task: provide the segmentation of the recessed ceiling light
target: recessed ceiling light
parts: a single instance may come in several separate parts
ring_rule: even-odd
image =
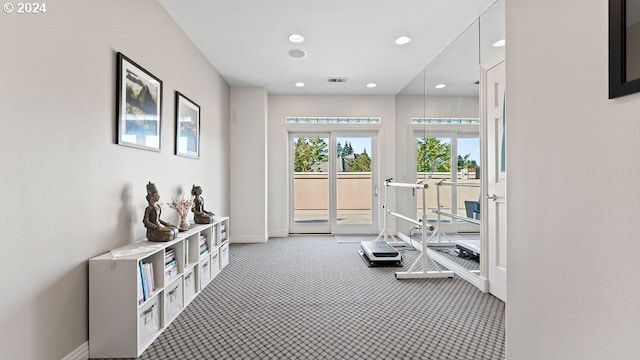
[[[375,83],[370,83],[366,84],[366,87],[371,88],[373,88],[377,86],[377,84]]]
[[[302,58],[306,56],[307,54],[304,50],[296,49],[291,49],[288,53],[291,57],[298,58]]]
[[[501,47],[505,46],[505,39],[501,39],[501,40],[497,41],[491,45],[494,47]]]
[[[435,88],[440,89],[447,87],[445,86],[447,85],[442,83],[440,84],[435,85]]]
[[[305,85],[305,83],[301,82],[296,82],[294,85],[297,87],[304,87]]]
[[[300,43],[304,42],[305,39],[303,35],[295,33],[290,35],[289,36],[288,38],[290,42],[295,43]]]
[[[399,45],[403,45],[409,43],[411,40],[411,38],[407,36],[401,36],[396,39],[395,38],[395,43]]]

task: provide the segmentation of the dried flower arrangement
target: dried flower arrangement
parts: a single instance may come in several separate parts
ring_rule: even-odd
[[[177,228],[182,231],[188,230],[190,225],[187,216],[193,204],[193,198],[189,199],[185,199],[183,194],[178,198],[173,198],[171,204],[170,202],[169,207],[176,210],[180,218],[180,223]]]

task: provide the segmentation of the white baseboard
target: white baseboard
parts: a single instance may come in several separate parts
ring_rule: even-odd
[[[283,229],[285,230],[275,231],[269,232],[269,238],[277,238],[288,237],[289,235],[289,233],[287,229]]]
[[[62,359],[63,360],[88,360],[89,358],[89,344],[90,343],[86,342],[69,354]]]
[[[247,235],[243,236],[231,235],[230,240],[231,243],[265,243],[268,241],[268,237],[265,235]]]

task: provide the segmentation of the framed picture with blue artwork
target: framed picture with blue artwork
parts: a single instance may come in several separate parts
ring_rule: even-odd
[[[196,159],[199,159],[200,149],[200,106],[181,93],[176,91],[176,132],[175,155]]]
[[[117,116],[116,127],[117,136],[116,144],[159,152],[161,148],[161,135],[162,81],[118,51],[117,56],[117,107],[116,112]]]

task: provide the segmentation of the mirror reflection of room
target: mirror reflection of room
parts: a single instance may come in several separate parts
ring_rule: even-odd
[[[399,164],[399,169],[404,169],[407,180],[428,184],[427,195],[424,201],[420,196],[398,197],[398,207],[420,218],[424,209],[428,215],[428,222],[434,225],[436,230],[428,238],[428,248],[435,253],[432,257],[442,264],[456,264],[465,269],[472,279],[480,276],[480,264],[482,249],[481,233],[483,217],[482,210],[482,169],[480,108],[481,69],[504,58],[505,41],[504,30],[504,2],[499,0],[463,32],[397,95],[397,118],[400,123],[408,125],[410,134],[406,152],[412,157],[404,164]],[[398,220],[397,228],[412,239],[420,239],[420,229]]]

